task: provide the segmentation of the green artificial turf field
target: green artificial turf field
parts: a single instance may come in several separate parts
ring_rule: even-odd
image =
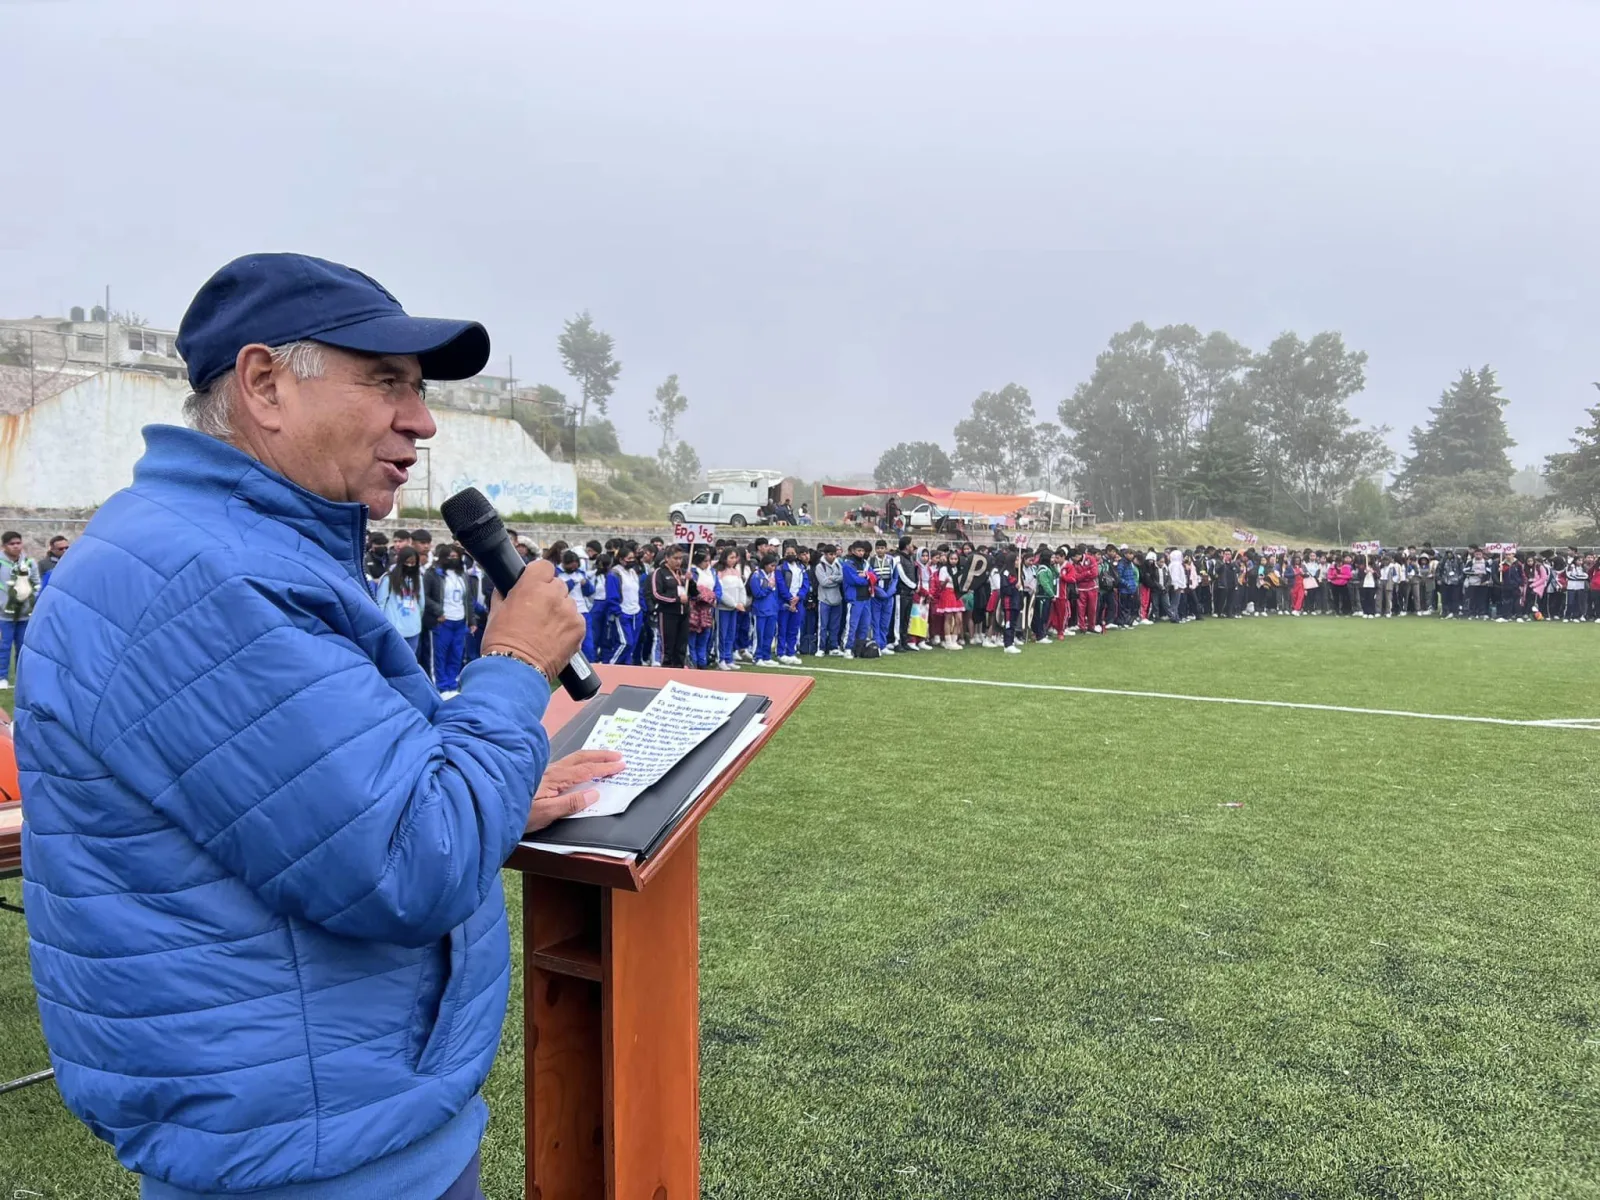
[[[1507,721],[1600,718],[1600,627],[1272,619],[1146,628],[1005,655],[974,649],[829,665],[807,702],[706,823],[703,840],[703,1176],[707,1198],[996,1197],[1600,1197],[1600,929],[1595,885],[1600,731],[907,680],[905,674],[1502,718]],[[133,1197],[135,1188],[46,1086],[0,1098],[0,1198],[19,1188],[59,1197]],[[515,1003],[489,1092],[495,1115],[485,1153],[485,1192],[495,1200],[521,1195],[520,1012]],[[0,912],[0,1078],[46,1061],[27,983],[22,921]]]

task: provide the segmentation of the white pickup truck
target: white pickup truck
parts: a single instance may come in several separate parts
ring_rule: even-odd
[[[678,502],[671,507],[669,517],[674,524],[727,524],[737,527],[757,523],[759,509],[767,502],[768,496],[766,486],[754,488],[723,485],[702,492],[691,500]]]
[[[707,489],[690,500],[677,502],[670,506],[669,517],[674,524],[725,524],[741,526],[759,524],[761,508],[793,500],[783,474],[779,471],[756,469],[719,469],[706,472]]]

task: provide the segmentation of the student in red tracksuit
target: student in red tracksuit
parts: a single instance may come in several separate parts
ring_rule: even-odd
[[[1074,572],[1078,585],[1078,619],[1080,632],[1100,631],[1100,620],[1098,611],[1099,589],[1099,559],[1093,552],[1086,549],[1080,555]]]
[[[1055,574],[1055,595],[1052,603],[1049,621],[1050,632],[1058,639],[1068,636],[1072,622],[1071,603],[1069,599],[1069,587],[1075,580],[1074,567],[1065,549],[1058,549],[1052,555],[1051,564]]]

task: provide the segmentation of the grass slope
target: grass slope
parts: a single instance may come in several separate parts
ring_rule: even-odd
[[[1005,655],[977,650],[904,656],[865,665],[892,677],[821,675],[812,697],[706,824],[703,845],[703,1194],[712,1198],[997,1197],[1600,1197],[1600,935],[1594,920],[1595,777],[1600,733],[909,681],[903,673],[1524,718],[1600,716],[1590,683],[1597,657],[1596,628],[1273,619],[1144,629]],[[46,1086],[0,1099],[0,1184],[65,1197],[133,1197],[133,1186]],[[487,1195],[502,1200],[520,1195],[520,1012],[515,1003],[489,1092],[494,1117],[485,1151]],[[21,922],[0,913],[0,1078],[45,1061],[27,984]]]
[[[1312,538],[1256,529],[1226,520],[1191,520],[1187,521],[1148,521],[1102,522],[1089,538],[1102,546],[1107,542],[1143,547],[1154,546],[1160,548],[1175,546],[1187,548],[1204,545],[1224,547],[1238,547],[1232,536],[1235,528],[1243,528],[1258,535],[1259,545],[1282,545],[1300,548],[1326,545],[1326,539]],[[1075,530],[1067,540],[1074,542],[1081,540],[1085,536]]]

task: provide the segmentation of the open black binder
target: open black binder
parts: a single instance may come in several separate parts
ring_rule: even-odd
[[[750,722],[770,705],[768,697],[752,694],[739,705],[722,725],[618,815],[562,820],[530,836],[530,840],[546,844],[591,847],[633,853],[646,860],[666,839],[688,810],[687,800]],[[622,686],[587,703],[581,713],[562,728],[550,742],[551,762],[581,749],[600,717],[621,709],[640,711],[657,695],[657,689]]]

